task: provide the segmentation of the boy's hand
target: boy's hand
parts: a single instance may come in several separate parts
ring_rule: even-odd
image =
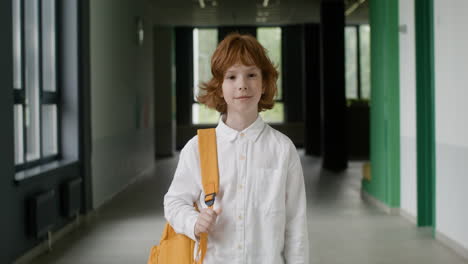
[[[205,208],[203,209],[202,209],[197,219],[195,226],[195,235],[198,239],[200,234],[203,233],[207,233],[211,231],[216,221],[217,217],[222,211],[222,209],[220,208],[214,210],[210,208]]]

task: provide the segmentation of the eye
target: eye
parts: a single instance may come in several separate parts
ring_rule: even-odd
[[[226,77],[228,78],[226,79],[233,80],[235,79],[235,76],[233,75],[231,75]]]
[[[258,76],[257,75],[256,73],[250,73],[248,76],[253,78],[254,77]]]

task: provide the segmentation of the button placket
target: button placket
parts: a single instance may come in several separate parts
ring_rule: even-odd
[[[246,195],[244,186],[245,186],[247,168],[246,166],[247,162],[246,157],[246,150],[247,148],[245,139],[241,132],[239,139],[239,157],[240,162],[239,163],[239,188],[239,192],[238,209],[237,224],[239,232],[239,241],[238,246],[239,254],[244,261],[244,247],[243,245],[245,241],[245,220],[243,216],[245,215],[245,205]]]

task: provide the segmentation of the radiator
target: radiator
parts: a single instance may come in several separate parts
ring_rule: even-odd
[[[70,218],[79,214],[81,208],[82,188],[82,178],[77,178],[63,184],[61,190],[62,195],[61,200],[62,198],[62,213],[64,217]]]
[[[57,214],[57,200],[54,189],[34,196],[28,199],[28,223],[29,227],[28,229],[32,235],[38,238],[47,235],[48,231],[52,229],[56,222]]]

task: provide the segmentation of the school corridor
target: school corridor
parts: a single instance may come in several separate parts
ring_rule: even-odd
[[[216,127],[220,113],[197,102],[199,85],[211,79],[211,57],[219,42],[232,32],[253,35],[263,47],[279,72],[274,108],[260,113],[264,122],[289,137],[300,153],[306,185],[311,264],[364,263],[373,264],[396,263],[468,263],[468,212],[464,203],[468,200],[468,119],[468,88],[468,38],[466,33],[468,2],[463,0],[97,0],[2,0],[0,7],[0,263],[145,263],[151,245],[158,242],[164,225],[163,198],[173,177],[180,151],[199,128]]]
[[[342,173],[334,173],[323,171],[318,158],[304,156],[303,151],[299,150],[306,180],[306,188],[308,207],[308,222],[310,245],[310,263],[317,264],[333,263],[338,264],[391,264],[396,263],[429,264],[438,264],[442,263],[461,264],[468,262],[453,251],[432,238],[431,231],[426,228],[420,229],[414,228],[414,224],[398,215],[388,215],[380,209],[361,198],[362,162],[351,162],[347,171]],[[75,230],[53,247],[52,251],[36,259],[31,263],[40,264],[52,263],[56,264],[95,263],[146,263],[149,248],[159,241],[165,222],[163,211],[162,199],[170,184],[177,164],[178,157],[157,160],[155,167],[107,204],[97,211],[92,222]]]

